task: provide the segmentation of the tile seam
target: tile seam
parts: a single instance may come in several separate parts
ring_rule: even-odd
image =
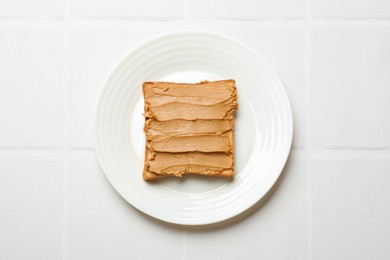
[[[69,113],[69,89],[70,83],[69,79],[70,69],[70,52],[68,23],[69,19],[70,11],[70,0],[66,0],[65,3],[63,26],[64,37],[63,41],[63,58],[64,66],[63,70],[64,80],[64,89],[63,93],[64,97],[63,104],[64,108],[63,147],[64,164],[63,187],[63,210],[62,251],[62,260],[69,260],[69,120],[70,122]]]
[[[311,70],[311,54],[312,49],[311,42],[311,29],[312,23],[311,4],[311,0],[305,0],[305,46],[304,50],[305,56],[305,77],[306,97],[307,101],[306,114],[306,128],[308,132],[307,141],[306,139],[308,150],[310,151],[312,147],[312,130],[310,126],[311,118],[311,94],[312,89]],[[311,176],[310,157],[311,159],[310,152],[308,162],[306,166],[307,176],[307,194],[308,206],[306,214],[307,214],[307,250],[306,255],[309,260],[313,260],[313,216],[312,199]]]

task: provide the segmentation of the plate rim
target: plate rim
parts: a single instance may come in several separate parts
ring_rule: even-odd
[[[134,208],[146,215],[155,219],[172,224],[192,226],[214,224],[226,221],[242,214],[264,198],[270,191],[280,177],[282,172],[285,167],[291,152],[294,132],[294,126],[292,109],[289,97],[283,83],[268,61],[264,58],[256,51],[251,47],[244,43],[234,38],[224,34],[210,30],[188,29],[181,29],[177,30],[173,30],[157,34],[141,41],[124,53],[109,71],[101,85],[96,99],[93,120],[94,118],[93,125],[94,127],[93,136],[95,151],[101,168],[106,178],[114,190],[128,203]],[[98,110],[102,97],[105,88],[114,73],[126,60],[130,55],[140,49],[145,45],[162,38],[176,36],[174,35],[183,34],[200,34],[216,36],[223,38],[230,41],[247,50],[260,61],[280,86],[279,91],[280,91],[287,109],[287,123],[291,126],[288,135],[288,139],[286,143],[284,154],[281,160],[284,162],[279,165],[279,169],[274,171],[278,173],[268,182],[268,184],[264,190],[252,203],[248,203],[241,211],[216,219],[218,220],[192,222],[190,223],[183,221],[175,221],[149,214],[148,212],[137,205],[133,205],[121,192],[117,190],[113,182],[112,182],[106,169],[102,162],[101,148],[97,139],[98,126]]]

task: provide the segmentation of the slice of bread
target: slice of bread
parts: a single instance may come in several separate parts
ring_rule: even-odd
[[[146,138],[145,156],[143,176],[144,180],[152,180],[166,176],[173,176],[180,177],[186,174],[193,174],[226,177],[230,178],[234,176],[234,114],[238,107],[237,100],[237,92],[234,80],[222,80],[211,82],[206,81],[195,84],[164,82],[147,82],[143,83],[145,125],[144,130]]]

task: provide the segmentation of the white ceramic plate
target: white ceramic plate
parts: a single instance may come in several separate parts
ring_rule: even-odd
[[[293,126],[291,110],[287,96],[279,79],[259,55],[247,47],[233,39],[214,33],[198,31],[178,31],[157,36],[137,46],[124,56],[111,72],[104,84],[99,97],[96,112],[95,138],[97,154],[104,172],[113,186],[125,200],[138,209],[149,215],[164,221],[179,224],[194,225],[215,223],[232,217],[246,210],[263,197],[275,182],[283,169],[291,147]],[[145,139],[143,131],[143,100],[141,86],[144,81],[161,81],[198,82],[205,79],[209,80],[226,79],[235,79],[237,84],[239,109],[236,115],[235,146],[235,178],[231,181],[215,177],[189,176],[182,178],[166,178],[151,182],[145,182],[142,178]]]

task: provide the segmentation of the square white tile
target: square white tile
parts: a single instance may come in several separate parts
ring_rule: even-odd
[[[44,18],[60,18],[64,17],[65,9],[65,1],[61,0],[33,0],[35,1],[27,0],[15,0],[11,1],[5,0],[0,0],[0,17],[11,17],[13,18],[18,17],[29,18],[33,17]]]
[[[0,242],[1,246],[0,255],[0,259],[62,259],[62,216],[63,202],[62,198],[63,160],[62,156],[53,155],[46,152],[18,152],[6,153],[2,152],[0,155],[0,226]]]
[[[376,1],[368,0],[312,0],[312,13],[314,17],[321,17],[356,18],[390,18],[390,2],[386,0],[374,0]]]
[[[69,259],[180,259],[183,255],[183,246],[184,228],[167,224],[157,221],[133,208],[113,189],[101,170],[94,152],[76,153],[71,154],[69,165],[69,223],[70,227],[69,234]]]
[[[212,1],[202,0],[190,0],[190,11],[191,17],[198,18],[221,19],[239,19],[246,20],[270,18],[303,18],[305,11],[305,0],[299,0],[243,0],[239,1],[233,0],[216,0]]]
[[[185,4],[185,1],[175,0],[167,0],[163,1],[145,0],[142,1],[132,0],[69,0],[71,4],[71,15],[75,17],[87,17],[94,18],[98,17],[115,18],[140,18],[144,19],[155,18],[161,19],[172,18],[179,18],[183,12]]]
[[[3,73],[0,78],[0,116],[2,123],[0,130],[0,147],[11,148],[23,147],[46,148],[61,147],[63,142],[63,50],[63,39],[64,32],[61,25],[56,23],[50,24],[43,22],[3,22],[0,26],[1,43],[0,56],[0,69]]]
[[[390,238],[390,196],[389,192],[390,174],[390,153],[374,152],[323,152],[314,154],[311,163],[312,197],[313,219],[313,259],[317,260],[326,259],[373,259],[384,260],[390,258],[390,251],[388,245]]]
[[[374,26],[366,25],[346,25],[342,26],[317,26],[312,29],[312,60],[311,117],[310,121],[312,137],[312,145],[316,147],[361,148],[373,149],[378,148],[386,148],[390,146],[390,104],[388,100],[390,96],[390,75],[389,71],[390,63],[390,27],[383,25]]]
[[[170,30],[175,27],[171,23],[137,22],[129,24],[124,24],[112,22],[99,22],[93,23],[73,22],[70,27],[70,68],[69,113],[70,120],[69,131],[69,143],[71,147],[80,148],[94,148],[93,135],[94,128],[93,124],[94,116],[98,94],[106,77],[114,66],[122,56],[126,54],[129,50],[142,41],[159,33]],[[129,86],[132,87],[142,87],[140,86]]]
[[[276,259],[308,259],[308,205],[308,185],[307,172],[308,166],[307,162],[308,154],[299,152],[293,152],[285,169],[283,174],[274,189],[272,194],[262,207],[255,206],[255,208],[248,211],[252,213],[248,217],[248,212],[242,214],[247,218],[239,217],[242,221],[228,222],[201,227],[188,227],[187,234],[187,259],[267,259],[271,260]]]

